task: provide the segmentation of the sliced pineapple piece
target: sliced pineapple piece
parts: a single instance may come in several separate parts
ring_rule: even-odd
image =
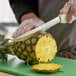
[[[52,73],[57,72],[63,67],[59,64],[51,63],[42,63],[34,65],[33,64],[32,68],[34,71],[44,73]]]
[[[55,56],[57,52],[57,47],[56,42],[52,36],[48,34],[49,35],[46,35],[40,38],[37,43],[36,45],[36,49],[35,49],[37,60],[41,62],[48,62],[52,60]],[[51,36],[51,37],[50,38],[50,36]]]

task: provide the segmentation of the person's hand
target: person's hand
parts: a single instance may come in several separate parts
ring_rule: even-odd
[[[14,38],[18,37],[23,34],[39,26],[44,23],[44,21],[38,18],[34,18],[32,19],[28,19],[23,21],[19,26],[15,32],[14,32],[12,37]]]
[[[76,17],[76,0],[69,0],[60,11],[60,14],[67,14],[67,19],[68,23],[69,23],[73,22],[73,18]]]

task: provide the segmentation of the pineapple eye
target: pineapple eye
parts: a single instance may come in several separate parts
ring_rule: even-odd
[[[45,36],[48,37],[48,35]]]
[[[37,59],[40,60],[40,58]]]
[[[48,58],[48,63],[50,61]]]

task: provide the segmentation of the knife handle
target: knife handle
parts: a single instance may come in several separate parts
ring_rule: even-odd
[[[67,20],[67,14],[61,14],[63,15],[59,15],[60,19],[61,24],[62,23],[71,23],[76,20],[76,17],[74,16],[72,16],[72,20],[69,22]]]

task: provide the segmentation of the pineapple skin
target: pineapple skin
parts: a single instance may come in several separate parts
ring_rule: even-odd
[[[40,38],[44,36],[50,36],[50,38],[53,38],[51,35],[46,32],[42,31],[39,32],[35,33],[37,34],[34,34],[29,38],[25,40],[25,39],[21,41],[16,41],[12,42],[12,48],[15,55],[22,60],[23,60],[30,64],[38,64],[39,63],[39,59],[38,61],[36,54],[38,55],[38,53],[36,51],[36,46]],[[56,54],[57,51],[54,53]],[[57,49],[57,47],[55,48]],[[54,40],[54,42],[55,42],[55,41]],[[55,45],[56,45],[56,44],[55,43]]]

